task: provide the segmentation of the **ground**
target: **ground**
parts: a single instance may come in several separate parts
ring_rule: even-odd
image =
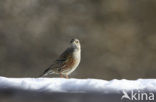
[[[58,78],[12,78],[0,77],[0,95],[1,99],[8,100],[5,102],[10,102],[14,100],[16,101],[14,102],[21,102],[21,98],[23,102],[28,101],[30,102],[35,100],[31,100],[33,99],[37,99],[34,101],[42,100],[40,101],[42,102],[43,100],[48,102],[52,100],[63,102],[65,100],[69,102],[73,102],[73,100],[81,101],[82,102],[84,98],[85,95],[85,100],[87,101],[94,102],[91,98],[96,99],[102,102],[113,101],[119,102],[121,101],[121,97],[127,92],[127,96],[128,95],[132,94],[129,92],[134,91],[135,91],[137,96],[137,94],[141,94],[143,92],[148,92],[147,95],[152,91],[155,96],[156,84],[156,80],[154,79],[148,79],[128,80],[124,79],[120,80],[114,79],[109,81],[100,79],[78,79],[70,78],[72,79]],[[58,98],[61,97],[63,98]],[[125,97],[124,98],[127,100]]]

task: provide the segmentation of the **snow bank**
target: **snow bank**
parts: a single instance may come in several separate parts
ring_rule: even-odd
[[[123,90],[142,90],[146,89],[154,91],[155,89],[156,91],[156,79],[147,79],[129,80],[124,80],[126,79],[118,80],[116,79],[109,81],[97,79],[78,79],[70,78],[72,79],[56,78],[12,78],[0,77],[0,89],[13,88],[28,90],[35,90],[43,92],[43,91],[54,92],[74,92],[78,93],[95,92],[100,92],[107,93],[112,91],[115,92],[120,92]]]

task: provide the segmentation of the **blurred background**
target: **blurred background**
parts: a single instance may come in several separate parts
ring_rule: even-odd
[[[72,73],[71,77],[76,78],[97,78],[110,80],[115,78],[120,79],[124,78],[128,79],[147,78],[156,78],[156,5],[156,0],[0,0],[0,76],[13,77],[36,77],[42,73],[45,69],[49,67],[52,63],[66,48],[72,38],[80,38],[82,49],[82,60],[77,70]]]

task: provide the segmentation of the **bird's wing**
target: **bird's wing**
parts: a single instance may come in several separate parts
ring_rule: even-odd
[[[74,51],[70,48],[69,48],[65,50],[57,60],[55,60],[53,64],[47,68],[41,76],[45,76],[52,72],[59,72],[63,69],[62,68],[66,67],[66,63],[70,61],[68,60],[70,60],[72,56],[72,51]]]
[[[65,50],[60,56],[57,60],[55,60],[54,64],[50,66],[52,70],[53,68],[54,70],[57,69],[58,71],[62,70],[60,69],[65,66],[68,61],[69,61],[72,56],[72,53],[73,49],[69,48]]]
[[[73,48],[67,48],[60,56],[57,60],[65,60],[69,58],[72,54],[73,50]]]

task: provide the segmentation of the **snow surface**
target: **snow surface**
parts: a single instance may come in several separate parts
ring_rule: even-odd
[[[156,79],[147,79],[129,80],[124,80],[126,79],[118,80],[116,79],[109,81],[98,79],[78,79],[70,78],[72,79],[56,78],[12,78],[0,77],[0,89],[13,88],[28,90],[33,90],[51,92],[79,92],[77,93],[83,92],[81,93],[90,92],[102,92],[107,93],[112,91],[119,92],[123,91],[124,90],[145,90],[143,89],[152,90],[156,90]]]

